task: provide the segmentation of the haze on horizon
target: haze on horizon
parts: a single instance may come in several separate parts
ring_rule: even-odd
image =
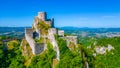
[[[106,28],[111,27],[113,28],[120,27],[120,0],[68,0],[70,1],[66,0],[0,0],[0,27],[3,26],[15,27],[32,26],[33,20],[35,16],[36,16],[39,11],[46,11],[49,18],[53,17],[55,20],[55,26],[58,27],[70,26],[77,27],[104,27]]]

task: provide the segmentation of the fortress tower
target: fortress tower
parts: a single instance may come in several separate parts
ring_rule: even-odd
[[[38,12],[38,18],[41,20],[45,21],[47,16],[46,12]]]
[[[47,16],[46,12],[38,12],[38,14],[34,19],[34,24],[33,22],[34,27],[35,27],[41,19],[43,21],[50,25],[51,28],[54,28],[54,18],[48,19],[47,20]]]

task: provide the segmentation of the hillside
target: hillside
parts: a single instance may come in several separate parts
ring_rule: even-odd
[[[16,30],[11,32],[17,33],[19,31],[24,33],[18,35],[19,33],[14,36],[14,34],[8,35],[1,35],[0,38],[0,67],[3,68],[118,68],[120,67],[119,62],[120,64],[119,58],[120,60],[120,54],[119,56],[120,49],[120,45],[119,28],[115,28],[119,30],[111,29],[99,28],[101,29],[95,28],[77,28],[69,27],[59,29],[54,27],[54,19],[47,19],[46,14],[46,12],[38,12],[38,14],[39,15],[35,16],[34,21],[32,25],[32,27],[26,28],[25,27],[24,32],[23,32],[23,28],[18,28],[18,30],[13,28],[7,30],[7,32],[11,31],[12,30]],[[95,34],[99,33],[103,36],[98,36]],[[113,35],[111,36],[105,35],[107,34]],[[2,29],[3,31],[3,26]],[[65,30],[60,30],[63,29]],[[78,34],[81,33],[80,35]]]

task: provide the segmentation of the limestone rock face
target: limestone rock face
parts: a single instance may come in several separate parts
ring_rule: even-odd
[[[111,45],[109,43],[107,47],[103,46],[99,47],[101,46],[95,48],[96,53],[99,54],[104,54],[108,51],[109,52],[112,50],[114,50],[114,47]]]
[[[115,49],[114,48],[112,45],[108,44],[108,48],[107,46],[108,52]]]
[[[96,53],[101,54],[105,54],[106,52],[106,48],[104,47],[97,47],[95,48],[96,52]]]

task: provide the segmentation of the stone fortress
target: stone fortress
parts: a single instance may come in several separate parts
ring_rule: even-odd
[[[60,53],[58,45],[56,40],[54,36],[56,33],[59,37],[64,38],[65,38],[67,43],[66,47],[67,46],[70,47],[68,46],[72,43],[75,45],[77,45],[77,36],[65,36],[64,34],[64,30],[59,30],[54,27],[54,19],[53,18],[51,19],[47,19],[47,15],[46,12],[38,12],[38,17],[37,15],[34,19],[34,22],[32,26],[32,28],[25,28],[25,38],[28,43],[29,44],[33,54],[35,55],[38,54],[42,53],[43,51],[47,49],[47,43],[44,42],[40,43],[35,42],[35,38],[40,39],[42,36],[43,38],[43,35],[41,35],[41,30],[37,28],[37,26],[40,21],[44,21],[46,24],[50,25],[50,28],[48,29],[48,33],[49,34],[45,35],[44,34],[44,38],[48,38],[53,46],[53,48],[56,52],[56,59],[60,60]]]

